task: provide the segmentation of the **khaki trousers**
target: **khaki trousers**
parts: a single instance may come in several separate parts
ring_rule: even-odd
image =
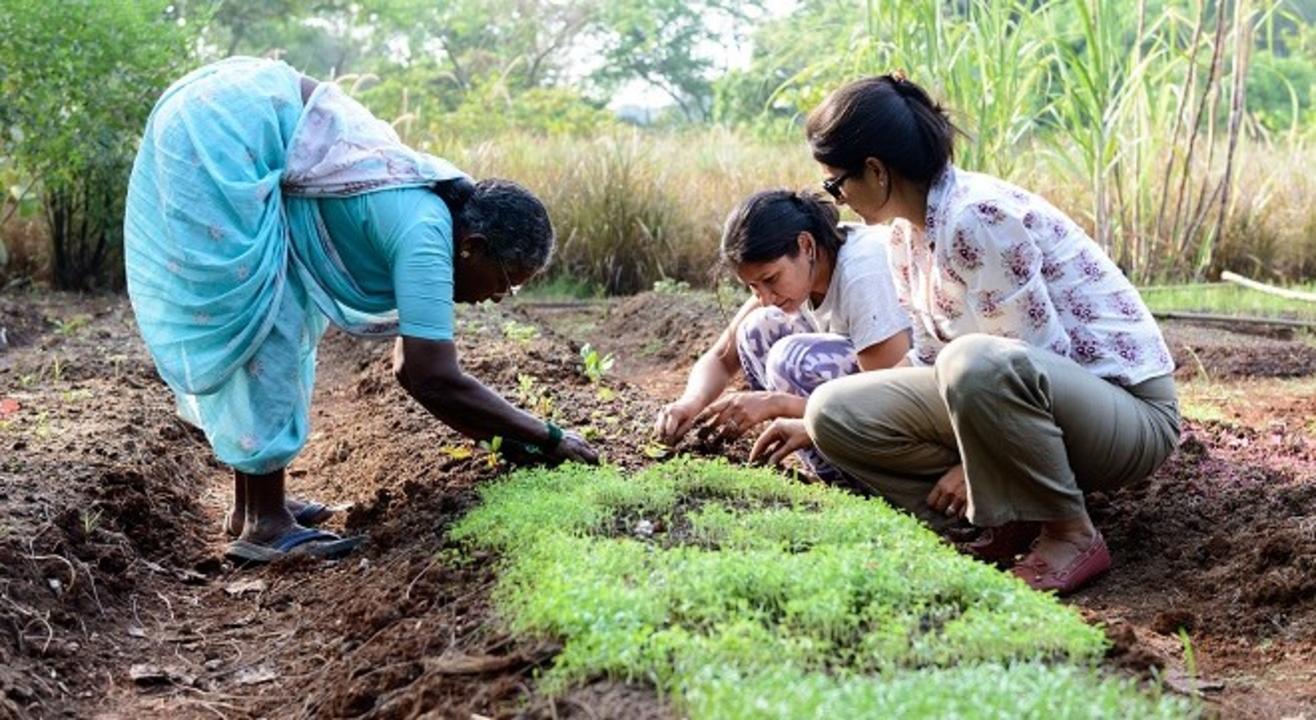
[[[1073,518],[1085,512],[1083,491],[1113,489],[1148,476],[1174,451],[1179,437],[1178,403],[1173,378],[1164,375],[1127,388],[1102,380],[1068,358],[1006,338],[975,334],[956,339],[943,349],[933,367],[889,369],[840,378],[822,385],[808,400],[804,423],[817,448],[828,460],[872,492],[936,525],[946,523],[925,502],[936,481],[958,463],[964,466],[968,498],[967,518],[977,526],[992,527],[1012,521],[1047,521]]]

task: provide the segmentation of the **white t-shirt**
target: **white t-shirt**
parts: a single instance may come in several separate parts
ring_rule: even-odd
[[[840,334],[850,338],[857,353],[910,328],[909,316],[900,304],[887,257],[889,226],[871,226],[843,223],[841,227],[847,238],[840,248],[825,297],[819,306],[806,305],[805,310],[819,331]]]

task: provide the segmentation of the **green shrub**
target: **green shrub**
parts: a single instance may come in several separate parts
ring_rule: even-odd
[[[37,181],[50,235],[53,280],[61,287],[85,288],[122,280],[115,260],[120,250],[127,179],[145,121],[158,95],[191,61],[192,27],[170,19],[168,0],[144,0],[134,2],[7,0],[0,24],[0,94],[4,99],[0,122],[7,126],[3,150],[12,156],[23,173]]]

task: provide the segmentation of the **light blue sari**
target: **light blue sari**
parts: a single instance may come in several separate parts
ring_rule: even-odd
[[[129,294],[139,327],[162,378],[175,393],[181,416],[203,429],[220,461],[254,475],[284,468],[304,446],[310,430],[309,408],[314,380],[316,345],[330,322],[358,335],[389,335],[397,331],[394,295],[372,296],[353,283],[315,210],[315,231],[289,227],[287,208],[292,203],[315,203],[312,197],[349,196],[382,188],[427,185],[463,175],[445,162],[404,148],[390,129],[329,84],[321,84],[304,105],[298,72],[280,62],[235,57],[197,70],[170,86],[150,115],[130,180],[125,221],[125,259]]]

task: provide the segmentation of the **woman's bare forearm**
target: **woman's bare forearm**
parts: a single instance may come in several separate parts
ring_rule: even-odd
[[[409,392],[431,415],[469,437],[483,441],[498,436],[535,445],[542,445],[548,441],[548,433],[544,421],[516,407],[474,378],[463,374],[459,378],[449,379],[441,383],[426,384]]]
[[[436,418],[467,436],[477,439],[487,439],[497,436],[542,446],[549,440],[549,432],[544,422],[509,403],[498,394],[461,370],[453,343],[449,341],[431,341],[403,337],[396,343],[394,354],[394,373],[400,384]]]

